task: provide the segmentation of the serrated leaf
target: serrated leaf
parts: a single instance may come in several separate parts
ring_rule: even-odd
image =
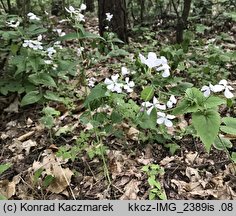
[[[230,140],[226,138],[222,137],[218,138],[220,137],[217,136],[213,144],[216,149],[221,150],[225,150],[225,148],[231,148],[232,146],[232,144]]]
[[[218,134],[220,125],[220,117],[219,113],[214,110],[208,110],[204,112],[200,111],[197,112],[192,114],[192,119],[193,125],[196,130],[208,153],[210,152],[211,146],[215,140]]]
[[[28,93],[22,98],[21,102],[21,106],[23,106],[35,103],[39,101],[42,97],[42,94],[39,93],[39,91],[32,91]]]
[[[187,111],[190,106],[190,102],[188,100],[184,99],[183,100],[179,102],[175,108],[173,109],[172,113],[173,115],[177,115],[187,113]]]
[[[141,97],[144,101],[148,101],[152,99],[154,95],[154,88],[151,86],[147,86],[149,87],[146,87],[143,89],[141,93]]]

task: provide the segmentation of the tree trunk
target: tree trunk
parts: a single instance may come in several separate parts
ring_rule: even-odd
[[[127,19],[126,8],[126,4],[125,0],[98,0],[98,8],[99,26],[99,30],[101,37],[105,31],[105,27],[109,25],[110,26],[112,31],[117,34],[118,38],[125,42],[126,43],[128,42],[127,31]],[[106,19],[106,13],[110,13],[113,14],[113,17],[109,23]]]
[[[186,30],[187,25],[187,21],[189,14],[191,6],[191,1],[193,0],[184,0],[184,6],[183,11],[181,16],[178,16],[178,12],[177,15],[178,19],[177,17],[176,35],[176,42],[180,44],[181,43],[183,42],[183,35],[185,28]],[[173,5],[175,8],[174,2]]]
[[[94,0],[85,0],[85,5],[86,3],[87,9],[85,10],[92,12],[94,12],[95,9]]]
[[[144,15],[143,15],[145,11],[145,0],[139,0],[140,6],[140,19],[141,25],[143,23],[144,19]]]

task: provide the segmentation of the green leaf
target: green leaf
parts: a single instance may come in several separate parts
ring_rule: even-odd
[[[236,128],[234,128],[227,126],[221,126],[220,129],[221,131],[227,134],[229,134],[236,135]]]
[[[105,41],[106,40],[102,37],[96,34],[90,33],[91,32],[86,32],[82,34],[79,34],[75,32],[71,33],[69,33],[61,37],[60,38],[61,41],[69,40],[80,39],[97,39]]]
[[[29,76],[29,81],[37,85],[37,84],[41,84],[45,86],[56,87],[57,87],[57,86],[53,78],[47,73],[40,73],[38,74],[33,74]]]
[[[65,98],[59,96],[58,93],[50,91],[46,91],[45,95],[44,93],[44,98],[48,99],[49,100],[60,102],[64,102],[63,103],[65,102]]]
[[[220,129],[222,131],[225,133],[230,134],[236,135],[236,118],[228,117],[224,117],[223,119],[222,117],[222,122],[227,126],[221,126]]]
[[[0,194],[0,200],[7,200],[7,197],[3,196],[5,195]]]
[[[192,114],[192,119],[193,125],[196,130],[208,153],[210,152],[211,146],[215,140],[218,134],[220,125],[220,117],[219,113],[214,110],[208,110],[204,112],[200,111],[197,112]]]
[[[21,102],[21,106],[23,106],[35,103],[39,101],[42,97],[42,94],[39,93],[39,91],[32,91],[28,93],[22,98]]]
[[[142,91],[141,93],[141,97],[144,101],[148,101],[151,100],[154,95],[154,88],[151,86],[147,86],[149,87],[145,87]]]
[[[156,129],[156,123],[155,119],[152,119],[145,111],[142,116],[138,119],[138,124],[139,124],[141,128],[146,129]]]
[[[43,187],[47,188],[53,181],[54,179],[55,178],[51,175],[47,175],[44,180],[43,183]]]
[[[48,115],[45,116],[44,115],[41,119],[40,117],[40,121],[46,128],[51,129],[53,127],[54,123],[54,118],[52,116]]]
[[[222,137],[218,138],[220,137],[217,136],[213,144],[216,149],[221,150],[225,150],[225,148],[231,148],[233,146],[230,140],[226,138]]]
[[[231,157],[231,158],[234,162],[235,164],[236,162],[236,152],[232,152]]]
[[[44,170],[43,168],[40,168],[34,172],[33,179],[34,183],[37,183],[39,179],[39,178]]]
[[[169,148],[169,150],[172,156],[173,155],[174,155],[177,150],[180,149],[180,146],[174,143],[169,143],[171,144],[165,144],[164,147]]]
[[[106,97],[106,94],[107,90],[105,86],[101,85],[96,85],[91,91],[87,98],[86,99],[84,103],[85,106],[88,106],[89,104],[90,103],[94,101],[94,100],[98,100],[104,97]]]
[[[172,114],[175,115],[184,114],[188,112],[188,108],[190,107],[190,102],[186,99],[185,98],[177,104],[176,108],[173,109]]]
[[[223,119],[222,117],[222,122],[226,124],[225,125],[229,126],[230,127],[236,128],[236,118],[230,117],[224,117]]]
[[[12,166],[13,165],[7,163],[5,164],[1,164],[0,167],[0,175]]]
[[[43,108],[42,112],[46,115],[57,116],[61,115],[60,114],[60,112],[55,109],[51,107],[46,106],[48,107]]]
[[[226,101],[224,99],[217,97],[213,96],[209,96],[211,97],[207,98],[204,104],[205,104],[206,108],[211,108],[216,107],[222,104],[226,104]]]
[[[119,112],[113,111],[110,117],[110,118],[113,124],[114,122],[114,124],[122,122],[122,118],[123,120],[122,116],[118,113]]]

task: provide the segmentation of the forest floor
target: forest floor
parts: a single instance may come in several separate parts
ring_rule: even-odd
[[[126,133],[124,137],[118,138],[111,136],[103,141],[107,149],[105,158],[99,157],[90,158],[87,153],[83,152],[76,156],[74,160],[63,160],[55,155],[60,147],[67,145],[75,146],[75,140],[81,137],[81,132],[87,133],[89,126],[85,127],[78,122],[83,111],[82,102],[78,100],[77,109],[72,113],[67,110],[59,104],[51,104],[63,113],[57,119],[55,124],[57,128],[69,126],[74,129],[69,133],[52,137],[52,131],[46,130],[39,122],[41,106],[39,105],[22,108],[16,113],[5,109],[0,115],[0,164],[11,163],[11,167],[0,175],[0,193],[10,199],[47,199],[52,200],[59,199],[112,199],[119,200],[136,199],[145,200],[149,198],[150,187],[147,180],[148,176],[142,171],[142,167],[149,164],[159,164],[164,170],[163,175],[157,175],[159,181],[164,189],[168,199],[173,200],[185,199],[189,200],[194,199],[219,199],[223,200],[236,199],[236,186],[235,165],[228,158],[227,154],[212,148],[210,154],[206,153],[201,142],[197,139],[187,136],[179,141],[180,148],[173,156],[163,144],[156,143],[142,143],[138,138],[139,131],[123,122],[120,126]],[[100,80],[104,80],[105,76],[112,73],[108,65],[118,60],[110,58],[108,63],[98,63],[96,70],[104,71],[98,76]],[[97,32],[97,23],[92,20],[88,26],[93,32]],[[49,176],[54,176],[53,182],[48,183],[42,178],[43,174]],[[188,119],[182,118],[178,127],[184,127],[189,124]],[[18,102],[15,96],[9,105],[15,106]],[[39,173],[35,172],[43,167],[45,169]],[[87,69],[93,74],[93,68]],[[87,142],[92,144],[92,139]]]

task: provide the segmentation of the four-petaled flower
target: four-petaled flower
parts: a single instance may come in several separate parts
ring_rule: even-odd
[[[163,56],[161,56],[160,61],[161,66],[160,66],[155,69],[158,71],[165,71],[162,73],[162,77],[169,77],[170,75],[170,67],[167,63],[167,59]]]
[[[172,121],[170,121],[176,117],[173,115],[166,114],[162,112],[157,112],[157,116],[158,114],[159,118],[157,118],[157,124],[163,124],[167,127],[172,127],[173,125]]]
[[[226,79],[225,81],[224,79],[220,81],[219,84],[221,87],[223,91],[224,89],[224,93],[225,97],[229,99],[234,97],[233,93],[230,92],[230,90],[234,90],[231,86],[226,83],[228,83]]]
[[[147,102],[143,102],[142,105],[143,106],[147,108],[148,108],[147,113],[149,116],[153,108],[156,108],[162,110],[166,110],[166,106],[165,104],[161,104],[154,95],[153,99],[153,103]]]
[[[104,14],[106,15],[106,19],[109,23],[113,17],[113,14],[108,13]]]
[[[177,101],[174,95],[171,95],[170,99],[168,100],[167,105],[168,108],[172,108],[175,103],[176,105]]]
[[[132,89],[135,85],[133,81],[129,81],[129,77],[126,77],[125,80],[126,84],[123,86],[125,90],[129,93],[133,92],[133,89]]]
[[[106,78],[104,82],[107,86],[107,89],[111,90],[113,92],[121,93],[122,91],[123,84],[122,83],[118,83],[118,81],[119,75],[117,74],[113,75],[112,74],[111,79],[107,78]]]

